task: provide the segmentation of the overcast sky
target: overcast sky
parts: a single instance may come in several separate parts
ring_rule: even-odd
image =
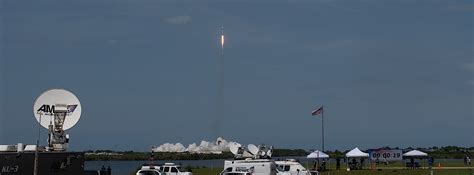
[[[309,115],[316,106],[325,105],[326,149],[349,149],[357,146],[364,149],[386,146],[474,146],[474,87],[473,26],[474,6],[472,1],[410,1],[363,0],[358,2],[339,0],[302,1],[199,1],[119,0],[0,0],[0,144],[35,143],[38,126],[32,112],[33,102],[38,95],[49,88],[65,88],[76,94],[82,102],[82,117],[76,126],[68,131],[71,136],[71,147],[76,150],[90,149],[147,150],[150,146],[170,142],[193,143],[202,140],[214,140],[219,136],[242,143],[269,144],[279,148],[295,148],[314,149],[320,147],[321,118]],[[224,62],[223,116],[216,116],[216,104],[218,84],[217,65],[219,57],[219,39],[221,25],[225,28],[226,38]],[[41,143],[46,143],[46,129],[42,129]]]

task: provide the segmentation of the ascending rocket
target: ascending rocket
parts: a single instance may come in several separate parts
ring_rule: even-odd
[[[222,25],[221,30],[221,48],[223,51],[224,47],[224,39],[225,41],[224,34],[224,28]]]

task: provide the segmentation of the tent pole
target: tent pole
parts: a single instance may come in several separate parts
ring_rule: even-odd
[[[347,155],[346,157],[346,169],[349,168],[348,161],[349,161]]]
[[[317,158],[318,159],[317,163],[318,161],[317,165],[317,169],[321,168],[320,167],[320,162],[319,161],[320,157],[320,153],[319,155],[320,151],[318,151]]]

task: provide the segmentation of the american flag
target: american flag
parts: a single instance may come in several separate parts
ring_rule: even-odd
[[[314,110],[313,110],[311,114],[314,116],[317,115],[322,114],[323,110],[323,106],[322,106],[318,108]]]

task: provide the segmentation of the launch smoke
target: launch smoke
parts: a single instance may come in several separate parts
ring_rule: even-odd
[[[209,153],[219,154],[223,152],[224,151],[229,151],[229,143],[233,143],[219,137],[215,142],[201,141],[199,145],[195,143],[190,144],[186,148],[183,144],[179,143],[166,143],[159,146],[155,148],[153,148],[153,152],[185,152],[196,153],[200,153],[211,154]]]

